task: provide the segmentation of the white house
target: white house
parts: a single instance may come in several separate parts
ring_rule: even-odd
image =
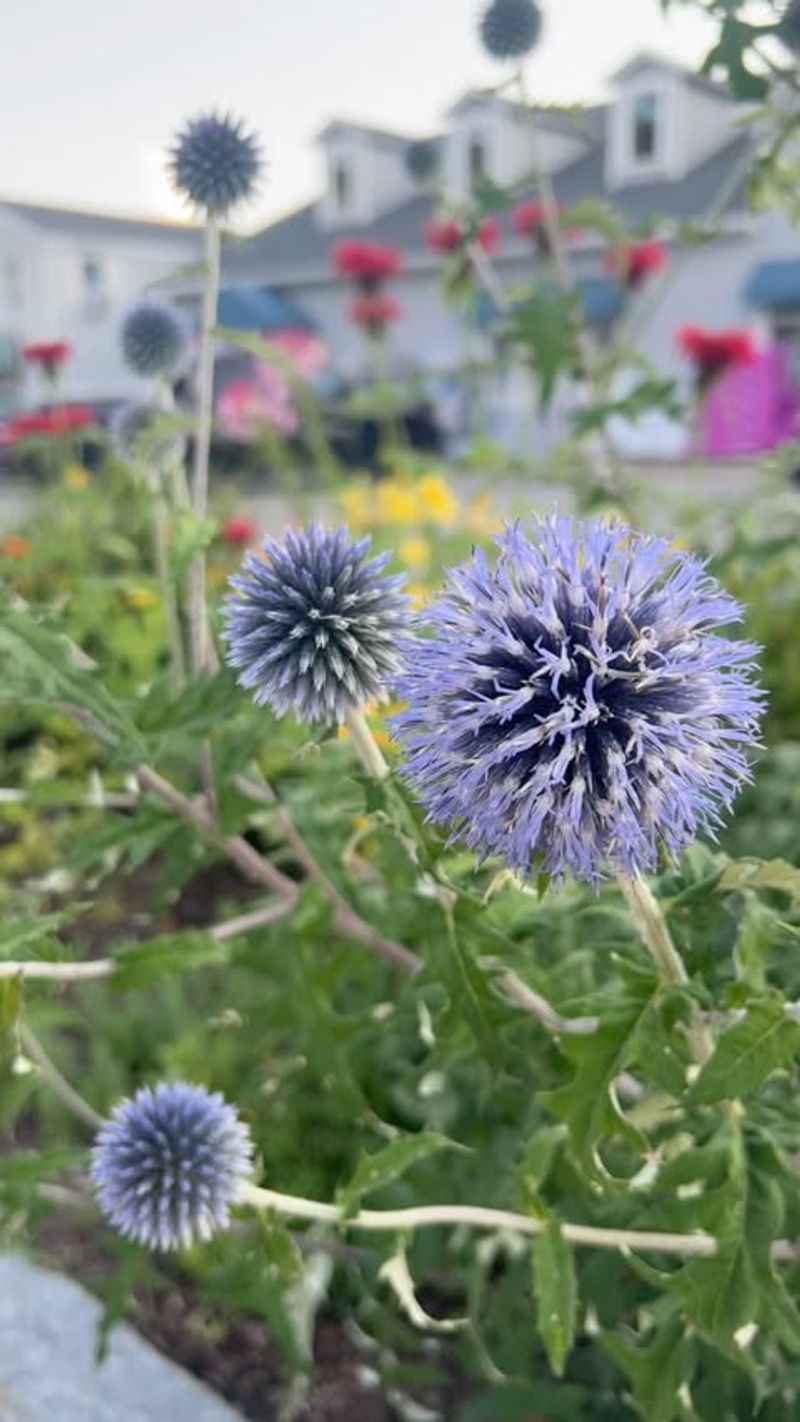
[[[225,264],[226,282],[267,288],[291,300],[311,317],[327,340],[340,369],[353,373],[364,365],[364,342],[348,320],[348,294],[332,272],[330,252],[336,238],[351,237],[398,246],[404,254],[404,274],[391,285],[404,310],[404,318],[391,332],[391,348],[396,361],[428,371],[451,371],[464,362],[470,338],[460,313],[441,299],[441,259],[426,249],[423,227],[442,199],[462,202],[481,178],[523,188],[533,166],[534,141],[553,181],[558,201],[568,207],[589,197],[613,204],[633,233],[647,226],[669,244],[678,241],[686,224],[719,223],[715,240],[684,248],[663,300],[654,304],[644,290],[639,346],[659,371],[688,385],[688,373],[676,347],[675,329],[689,321],[711,327],[748,326],[762,341],[781,340],[800,367],[800,241],[781,214],[749,211],[745,194],[756,142],[752,128],[739,122],[747,113],[725,90],[657,56],[641,54],[615,75],[610,103],[580,110],[540,109],[534,138],[528,112],[495,93],[468,93],[449,111],[444,132],[434,138],[440,149],[440,194],[413,185],[403,161],[410,139],[344,120],[332,121],[319,137],[324,183],[317,199],[238,245]],[[605,272],[605,246],[599,235],[586,234],[570,248],[574,276],[584,293],[587,317],[602,338],[618,298]],[[495,392],[497,426],[515,443],[531,441],[530,392],[512,381]],[[502,217],[503,243],[495,265],[508,288],[530,279],[536,269],[530,241],[514,236],[509,217]],[[631,453],[677,451],[682,435],[657,420],[617,433]],[[558,411],[534,430],[535,443],[548,444],[563,428]]]
[[[126,307],[145,292],[149,285],[201,258],[199,235],[191,226],[134,219],[0,200],[0,416],[37,403],[42,394],[35,371],[27,370],[20,356],[22,346],[30,342],[68,340],[74,353],[63,374],[62,390],[66,399],[102,405],[135,396],[146,388],[122,363],[118,330]]]

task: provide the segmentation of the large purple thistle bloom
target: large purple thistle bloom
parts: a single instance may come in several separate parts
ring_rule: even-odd
[[[166,1251],[189,1246],[196,1240],[206,1240],[229,1223],[229,1207],[238,1200],[242,1183],[250,1171],[252,1148],[248,1130],[220,1094],[177,1081],[139,1090],[134,1097],[122,1101],[99,1131],[93,1151],[92,1174],[100,1205],[113,1227],[125,1237],[154,1250]]]
[[[238,672],[239,684],[252,690],[257,705],[269,704],[280,716],[292,710],[301,722],[342,723],[349,708],[357,709],[372,699],[385,699],[387,682],[398,668],[398,641],[406,625],[408,600],[400,591],[404,577],[383,575],[389,554],[367,559],[368,538],[352,542],[346,529],[329,530],[314,524],[306,530],[287,531],[283,544],[267,539],[262,553],[249,553],[238,576],[231,578],[232,593],[225,605],[227,660]]]
[[[445,593],[424,614],[431,636],[411,642],[396,690],[409,707],[396,718],[397,733],[408,754],[405,772],[432,818],[482,854],[495,854],[526,873],[534,862],[558,877],[568,871],[594,884],[606,873],[653,869],[660,842],[675,855],[701,831],[713,830],[749,774],[746,750],[756,742],[763,696],[751,679],[756,648],[713,631],[740,620],[742,611],[696,559],[620,525],[553,517],[533,525],[530,537],[517,525],[497,539],[500,554],[493,568],[482,551],[450,573]]]

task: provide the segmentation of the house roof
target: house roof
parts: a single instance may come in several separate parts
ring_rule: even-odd
[[[677,61],[652,51],[640,51],[610,76],[611,82],[617,85],[632,77],[643,68],[658,68],[677,75],[686,83],[692,87],[711,94],[717,98],[732,104],[737,102],[728,89],[705,75],[687,69]]]
[[[199,230],[194,224],[125,216],[0,199],[0,208],[5,208],[38,227],[55,232],[81,237],[102,236],[185,240],[199,235]]]
[[[648,219],[686,221],[710,216],[716,202],[724,212],[743,208],[751,141],[746,134],[738,136],[718,152],[677,180],[657,179],[632,183],[610,192],[606,186],[604,147],[596,143],[588,152],[553,176],[557,200],[566,207],[588,198],[610,200],[631,228]],[[247,240],[241,241],[225,260],[226,279],[271,283],[279,281],[284,272],[292,272],[292,280],[325,280],[330,274],[330,247],[342,236],[395,245],[410,255],[425,253],[424,227],[435,206],[432,197],[424,192],[379,215],[372,223],[331,232],[319,227],[315,203],[306,205]],[[507,217],[500,216],[500,224],[511,235]]]
[[[339,132],[355,132],[366,135],[375,143],[392,149],[405,148],[415,140],[412,136],[341,118],[337,118],[328,123],[315,138],[318,143],[323,143],[329,138],[334,136]]]

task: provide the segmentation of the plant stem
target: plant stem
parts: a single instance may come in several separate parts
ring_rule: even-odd
[[[367,774],[379,782],[384,782],[390,777],[390,771],[387,763],[381,752],[369,727],[363,711],[349,709],[345,716],[345,722],[357,754]]]
[[[94,1130],[104,1125],[103,1118],[94,1109],[69,1083],[52,1061],[37,1037],[25,1023],[20,1021],[17,1027],[20,1044],[24,1052],[35,1062],[44,1078],[65,1106]]]
[[[618,875],[618,884],[627,902],[640,937],[655,963],[661,982],[669,986],[685,986],[689,981],[685,965],[675,947],[660,905],[643,877],[637,873],[629,877]],[[710,1056],[713,1046],[710,1036],[698,1012],[695,1010],[689,1032],[692,1053],[697,1064],[702,1064]]]
[[[363,1210],[348,1218],[336,1206],[257,1187],[248,1182],[243,1184],[240,1197],[242,1203],[258,1210],[271,1211],[284,1217],[336,1224],[341,1228],[377,1232],[386,1231],[393,1232],[424,1227],[458,1225],[495,1231],[504,1230],[535,1236],[547,1228],[546,1222],[531,1216],[510,1211],[471,1205],[431,1205],[392,1210]],[[644,1250],[689,1257],[709,1257],[716,1254],[718,1246],[714,1236],[704,1232],[685,1234],[666,1232],[604,1228],[567,1222],[561,1225],[561,1233],[566,1240],[577,1245],[616,1250]],[[772,1243],[773,1256],[778,1259],[797,1260],[797,1247],[792,1241],[780,1240]]]
[[[213,388],[216,320],[220,281],[221,241],[220,229],[215,219],[209,215],[206,227],[206,264],[201,338],[197,377],[197,415],[191,495],[193,513],[198,521],[207,516],[210,448],[213,411]],[[209,663],[208,631],[205,588],[206,557],[202,549],[193,559],[189,575],[189,598],[192,663],[195,671],[207,670]]]

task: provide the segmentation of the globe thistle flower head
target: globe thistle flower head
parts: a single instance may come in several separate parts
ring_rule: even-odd
[[[239,1199],[242,1183],[250,1172],[252,1148],[248,1130],[219,1093],[209,1093],[205,1088],[177,1081],[139,1090],[134,1097],[123,1100],[100,1130],[93,1151],[91,1172],[101,1209],[113,1227],[126,1238],[153,1250],[166,1251],[188,1247],[228,1226],[230,1207]]]
[[[169,303],[148,297],[133,306],[124,318],[121,331],[122,350],[125,361],[134,373],[143,377],[167,375],[174,372],[180,365],[186,353],[189,342],[188,327],[181,313]]]
[[[493,568],[481,550],[452,574],[439,602],[425,610],[431,636],[404,645],[405,669],[394,689],[408,706],[396,719],[397,735],[409,755],[405,772],[432,818],[483,855],[499,855],[512,867],[527,873],[534,862],[558,878],[569,872],[595,885],[605,874],[653,869],[660,844],[675,855],[702,830],[713,830],[749,773],[745,750],[756,742],[762,695],[751,679],[755,648],[715,630],[740,620],[741,610],[696,559],[622,526],[554,517],[533,525],[530,536],[518,525],[498,536],[499,558]]]
[[[117,406],[111,414],[108,427],[112,444],[119,455],[126,459],[137,458],[162,466],[181,462],[185,458],[186,438],[172,429],[163,411],[146,403],[132,401]]]
[[[243,123],[228,115],[207,113],[188,121],[179,133],[169,156],[168,167],[174,185],[196,208],[204,210],[211,218],[224,218],[238,204],[251,196],[255,191],[262,168],[262,159],[260,145],[255,135],[246,131]]]
[[[419,139],[409,143],[405,153],[405,164],[408,174],[416,183],[423,184],[428,183],[437,175],[440,164],[440,154],[438,145],[435,141],[427,139]]]
[[[530,52],[535,46],[540,36],[542,21],[541,11],[534,0],[493,0],[483,14],[480,23],[480,36],[484,47],[490,56],[499,60],[519,59]]]
[[[239,575],[231,579],[232,591],[225,608],[228,661],[238,672],[239,684],[253,691],[256,705],[269,704],[280,716],[292,710],[301,722],[342,723],[348,709],[357,709],[370,700],[385,700],[387,680],[398,670],[397,645],[405,624],[407,598],[400,593],[403,577],[383,575],[388,555],[367,559],[368,538],[353,543],[345,527],[333,531],[314,524],[306,530],[288,531],[282,544],[268,539],[261,552],[248,554]]]

